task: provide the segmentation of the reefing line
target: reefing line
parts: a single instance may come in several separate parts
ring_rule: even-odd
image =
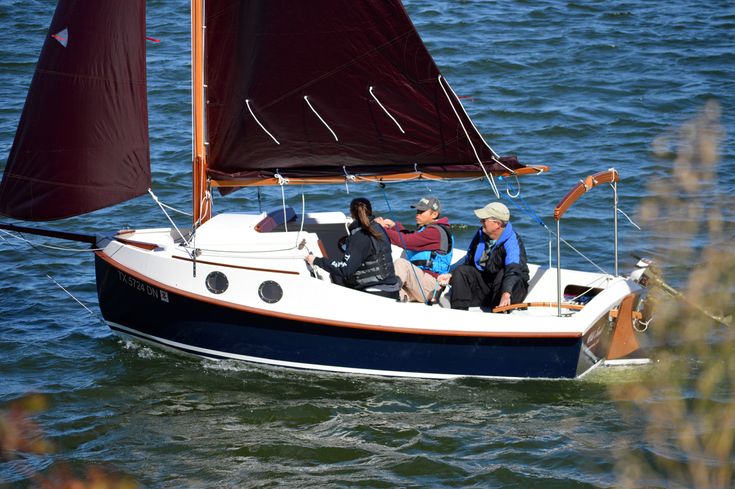
[[[399,123],[395,118],[385,107],[378,99],[376,95],[373,92],[374,87],[370,85],[369,89],[369,93],[378,104],[385,113],[395,124],[401,132],[401,133],[405,134],[405,131]]]
[[[330,132],[334,138],[337,142],[339,141],[338,137],[332,129],[315,109],[312,105],[308,98],[308,96],[303,97],[309,107],[322,123]]]
[[[256,122],[265,133],[278,145],[280,145],[280,143],[264,126],[255,115],[250,105],[250,100],[246,98],[245,102],[248,109],[251,115]]]

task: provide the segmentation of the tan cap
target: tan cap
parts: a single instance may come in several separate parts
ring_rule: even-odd
[[[510,218],[510,213],[508,208],[503,204],[499,202],[494,202],[487,204],[484,208],[473,210],[476,216],[481,219],[491,219],[508,222]]]

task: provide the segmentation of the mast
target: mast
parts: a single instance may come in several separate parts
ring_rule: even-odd
[[[204,111],[205,107],[204,78],[204,0],[192,0],[191,5],[192,37],[192,121],[193,143],[192,153],[193,165],[192,179],[193,197],[193,226],[206,222],[211,216],[211,207],[206,199],[206,179],[207,157],[205,142],[205,132]]]

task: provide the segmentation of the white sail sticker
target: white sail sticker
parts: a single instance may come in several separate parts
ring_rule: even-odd
[[[68,28],[67,30],[66,28],[54,34],[52,34],[51,37],[58,41],[63,47],[66,47],[68,42]]]

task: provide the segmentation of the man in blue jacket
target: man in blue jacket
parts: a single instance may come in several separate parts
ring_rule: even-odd
[[[475,215],[480,219],[481,225],[470,243],[464,264],[459,266],[451,273],[441,275],[437,278],[440,284],[452,284],[450,303],[452,308],[466,310],[470,307],[483,306],[492,308],[522,302],[527,293],[529,278],[525,248],[519,235],[514,231],[510,222],[510,212],[503,203],[493,202],[480,209],[474,210]]]

